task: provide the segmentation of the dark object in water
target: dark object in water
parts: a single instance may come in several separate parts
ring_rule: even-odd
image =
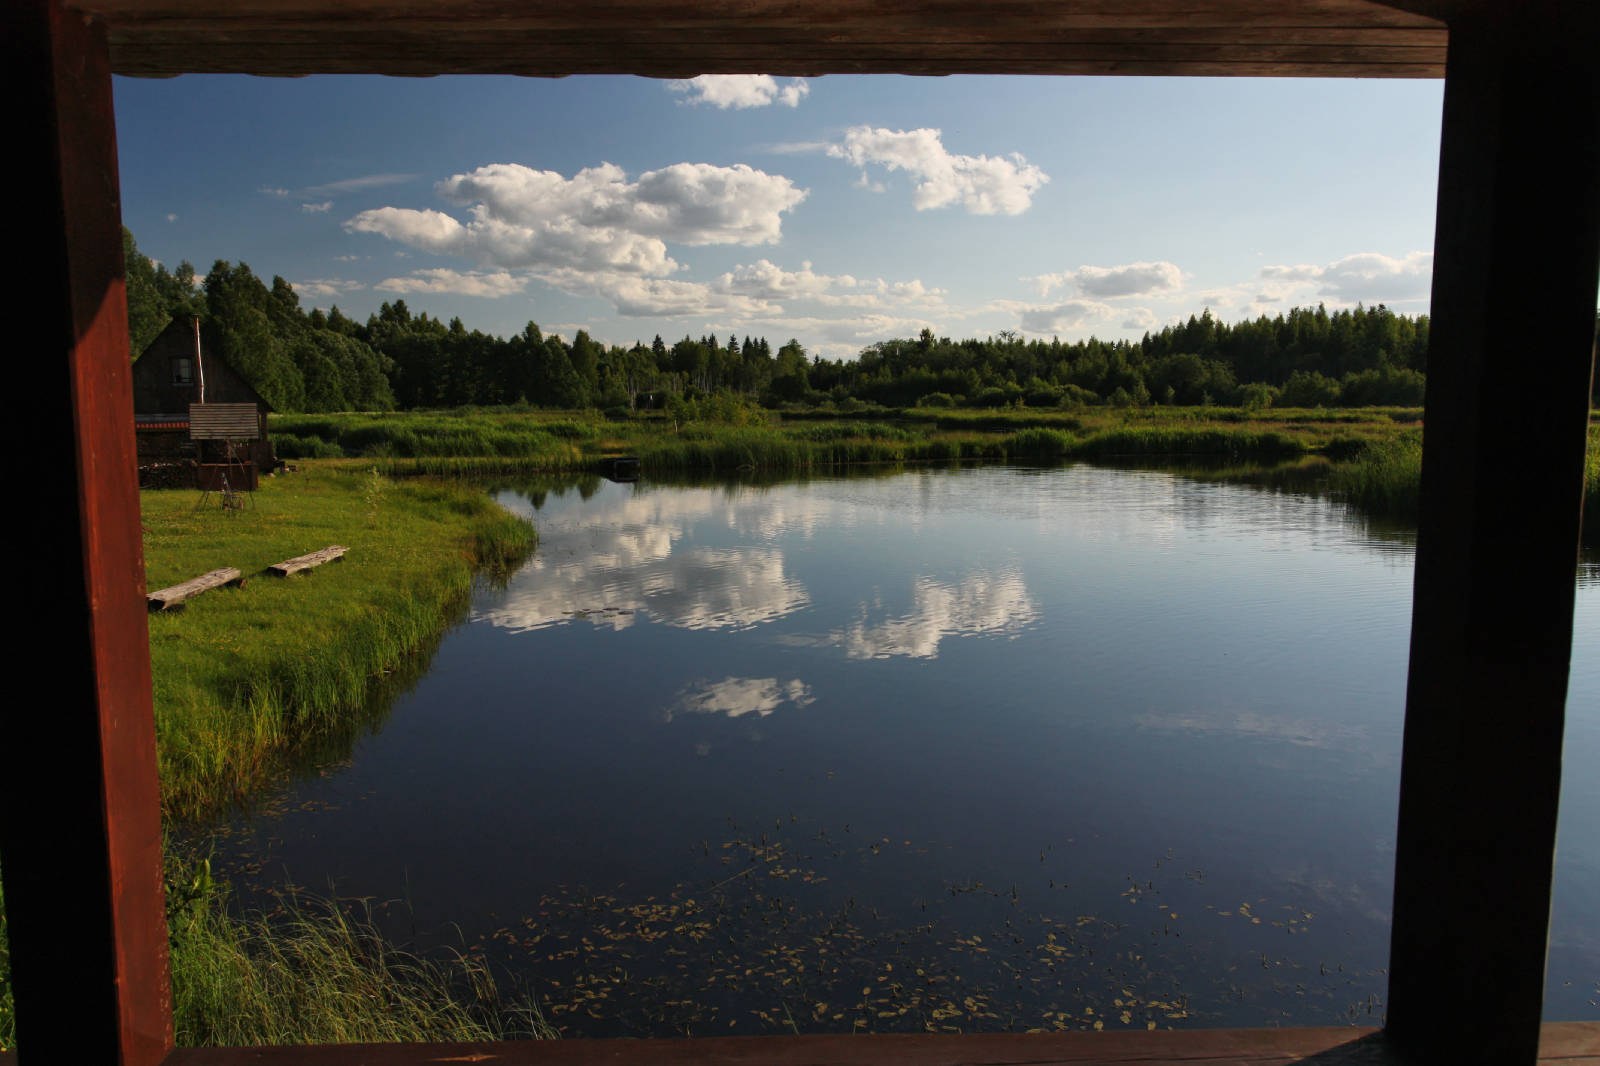
[[[633,456],[610,456],[601,458],[598,465],[601,475],[615,482],[633,482],[639,480],[640,468],[640,458]]]

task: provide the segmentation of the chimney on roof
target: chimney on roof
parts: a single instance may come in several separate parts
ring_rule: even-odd
[[[200,333],[200,320],[198,316],[193,317],[195,352],[196,377],[198,385],[198,403],[205,403],[205,386]]]

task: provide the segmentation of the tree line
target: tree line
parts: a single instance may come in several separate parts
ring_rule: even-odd
[[[458,318],[446,322],[394,300],[360,323],[336,308],[304,310],[292,286],[279,276],[265,283],[244,264],[218,260],[202,280],[187,262],[172,271],[147,259],[124,230],[130,334],[137,353],[175,316],[199,315],[206,340],[279,411],[373,410],[524,403],[561,408],[637,409],[720,392],[735,393],[769,405],[865,402],[891,406],[1239,405],[1250,406],[1416,405],[1422,403],[1428,346],[1429,318],[1397,314],[1383,305],[1328,311],[1323,305],[1227,324],[1206,312],[1134,340],[1024,340],[1014,332],[957,341],[931,333],[870,344],[854,359],[813,359],[795,338],[774,349],[765,338],[704,336],[605,346],[580,329],[569,341],[532,323],[509,339],[470,329]]]

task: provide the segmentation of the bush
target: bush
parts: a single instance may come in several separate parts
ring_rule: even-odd
[[[338,445],[314,436],[308,437],[279,433],[271,437],[275,454],[282,459],[339,458],[345,457],[345,450]]]
[[[1068,383],[1061,386],[1061,392],[1058,402],[1059,407],[1073,409],[1100,403],[1100,398],[1098,394],[1091,390],[1075,384]]]
[[[1239,405],[1246,410],[1264,410],[1272,407],[1281,394],[1279,388],[1263,383],[1254,383],[1241,386],[1239,390]]]
[[[1310,408],[1332,406],[1338,403],[1341,392],[1339,383],[1315,371],[1296,371],[1288,378],[1281,392],[1281,401],[1285,406]]]
[[[934,392],[922,396],[917,402],[917,406],[931,408],[950,408],[955,406],[955,398],[948,393],[942,392]]]

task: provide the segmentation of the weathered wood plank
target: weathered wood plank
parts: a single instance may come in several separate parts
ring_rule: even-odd
[[[1486,6],[1481,17],[1453,23],[1444,102],[1420,507],[1400,796],[1387,1022],[1393,1040],[1443,1062],[1523,1066],[1536,1060],[1542,1010],[1578,554],[1600,250],[1600,6],[1548,3]],[[1494,369],[1512,348],[1541,354],[1526,364],[1525,390],[1537,403],[1509,404]],[[1558,100],[1550,127],[1529,119]],[[1519,310],[1535,304],[1541,313],[1532,320]]]
[[[16,464],[14,488],[40,522],[17,581],[30,615],[10,649],[14,661],[48,665],[52,679],[49,713],[0,713],[0,843],[19,1041],[40,1045],[26,1060],[156,1066],[172,1046],[159,810],[147,615],[138,576],[143,573],[112,87],[104,28],[66,9],[59,0],[14,0],[6,5],[0,47],[14,102],[7,115],[7,148],[30,163],[15,174],[15,194],[30,206],[15,219],[29,256],[28,279],[19,291],[34,330],[29,363],[32,398],[13,413],[16,432],[50,462]],[[68,1040],[72,1050],[51,1054],[51,1044]]]
[[[304,1048],[178,1049],[166,1066],[429,1066],[451,1063],[480,1063],[489,1066],[841,1066],[1083,1066],[1090,1063],[1149,1066],[1201,1063],[1218,1066],[1414,1066],[1415,1060],[1402,1059],[1376,1030],[1340,1027],[1274,1029],[1018,1034],[721,1037],[688,1039],[580,1040],[495,1044],[353,1045]],[[1562,1066],[1600,1066],[1600,1023],[1547,1023],[1539,1062]]]
[[[287,577],[295,573],[312,569],[331,561],[341,560],[349,549],[345,546],[333,545],[323,549],[292,558],[268,567],[267,572],[276,576]]]
[[[456,74],[495,73],[543,76],[606,72],[678,78],[708,72],[795,75],[872,72],[916,73],[1213,74],[1312,76],[1443,76],[1447,31],[1437,19],[1359,0],[997,0],[975,5],[964,0],[729,0],[714,5],[686,0],[549,0],[534,6],[517,0],[359,0],[332,6],[307,0],[240,0],[223,6],[188,0],[78,0],[110,21],[113,62],[119,73],[164,77],[183,72]]]
[[[164,610],[212,589],[229,585],[241,586],[246,582],[239,569],[232,567],[222,567],[174,586],[147,593],[147,608],[153,611]]]

